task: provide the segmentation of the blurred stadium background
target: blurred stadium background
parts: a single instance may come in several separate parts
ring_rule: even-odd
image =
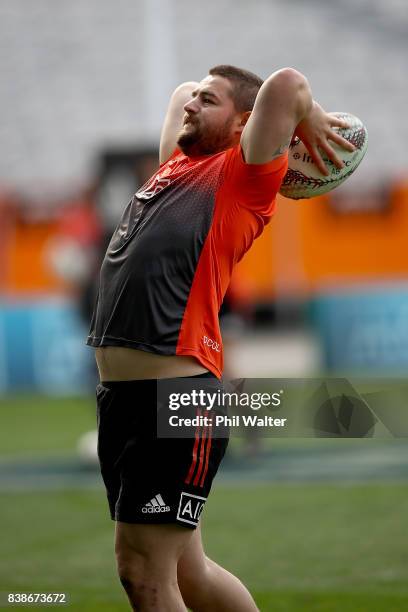
[[[331,195],[297,203],[280,197],[277,215],[236,270],[223,314],[228,374],[240,377],[303,377],[345,375],[404,377],[408,366],[408,148],[406,64],[408,53],[408,14],[405,0],[342,0],[334,1],[226,0],[201,5],[181,0],[73,0],[69,2],[0,0],[0,129],[2,148],[0,159],[0,514],[1,522],[0,591],[68,591],[72,610],[127,610],[127,604],[113,570],[112,531],[100,478],[93,462],[77,451],[80,438],[95,427],[93,392],[96,376],[91,350],[84,345],[101,254],[123,208],[137,187],[156,169],[159,134],[169,96],[180,81],[203,78],[212,65],[229,62],[266,76],[279,67],[295,66],[309,77],[315,97],[327,110],[352,112],[364,121],[369,132],[369,153],[354,176]],[[402,611],[408,609],[408,555],[406,535],[408,461],[405,440],[234,440],[205,515],[208,552],[241,576],[255,593],[261,611]]]

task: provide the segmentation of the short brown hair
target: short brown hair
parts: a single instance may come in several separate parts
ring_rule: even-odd
[[[264,81],[255,74],[249,71],[229,65],[217,65],[209,70],[210,76],[220,76],[227,79],[231,82],[232,88],[231,94],[237,113],[252,111],[257,94]]]

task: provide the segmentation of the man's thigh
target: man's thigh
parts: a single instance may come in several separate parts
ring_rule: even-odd
[[[168,574],[175,574],[178,562],[184,551],[188,548],[194,534],[194,530],[175,524],[133,524],[117,521],[115,525],[115,551],[119,566],[133,567],[136,574],[140,568],[149,567],[149,572],[155,572],[164,578]]]

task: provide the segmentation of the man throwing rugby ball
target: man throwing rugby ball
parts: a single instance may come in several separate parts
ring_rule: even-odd
[[[252,612],[258,608],[242,582],[204,555],[199,518],[229,440],[213,437],[207,427],[198,430],[194,439],[165,439],[157,437],[156,381],[168,378],[212,378],[212,384],[221,385],[223,358],[218,313],[235,264],[242,258],[274,214],[276,195],[287,169],[288,147],[295,134],[303,141],[321,172],[327,174],[321,151],[340,168],[343,164],[331,147],[333,142],[350,151],[354,147],[331,128],[346,127],[345,122],[325,112],[313,99],[307,79],[294,69],[284,68],[272,74],[264,83],[253,73],[226,64],[212,69],[202,81],[180,84],[171,97],[161,136],[159,171],[132,197],[110,242],[101,269],[99,292],[87,343],[95,348],[101,382],[97,388],[98,453],[112,520],[116,521],[115,548],[119,576],[133,609],[142,612],[185,612],[189,607],[195,612]]]

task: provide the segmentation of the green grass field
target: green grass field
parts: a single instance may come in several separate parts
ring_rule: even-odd
[[[408,539],[406,535],[408,499],[406,482],[389,480],[366,483],[329,482],[263,483],[251,478],[245,470],[241,482],[228,483],[228,478],[220,478],[207,505],[203,519],[206,549],[209,555],[235,573],[249,586],[262,612],[402,612],[408,610]],[[116,575],[113,554],[113,524],[108,517],[105,495],[101,486],[59,486],[37,488],[35,470],[29,477],[29,486],[3,486],[0,478],[1,508],[0,592],[67,592],[69,599],[68,610],[81,612],[130,610]],[[62,400],[25,397],[0,401],[0,466],[3,470],[21,459],[28,464],[45,456],[50,461],[72,457],[78,435],[94,426],[94,413],[92,401],[81,399]]]

